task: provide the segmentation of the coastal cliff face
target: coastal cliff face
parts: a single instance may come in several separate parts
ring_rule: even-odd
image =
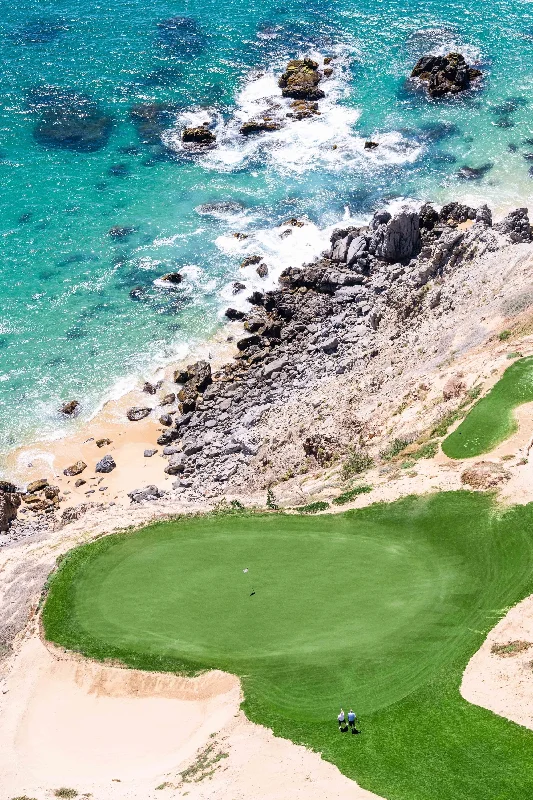
[[[161,463],[161,483],[130,486],[131,503],[205,502],[230,495],[245,496],[310,472],[340,463],[355,446],[368,450],[372,461],[379,452],[380,406],[407,392],[415,380],[428,380],[428,373],[453,353],[467,350],[491,338],[484,320],[494,315],[502,297],[528,296],[524,289],[524,268],[513,270],[533,249],[531,229],[527,209],[517,209],[495,226],[488,206],[475,208],[452,202],[438,211],[427,203],[418,210],[406,207],[393,215],[387,211],[377,212],[367,226],[335,229],[329,247],[315,262],[283,271],[276,289],[249,295],[249,312],[227,309],[227,317],[242,321],[242,333],[234,338],[238,354],[220,370],[212,371],[209,361],[200,361],[174,372],[175,391],[158,400],[156,387],[146,382],[144,390],[152,399],[149,407],[131,407],[126,416],[133,426],[146,417],[159,416],[160,427],[145,455]],[[5,529],[10,539],[23,537],[35,528],[70,522],[103,505],[89,500],[77,507],[45,479],[17,492],[3,493]],[[103,453],[96,470],[105,473],[117,470],[112,455]],[[31,520],[13,522],[21,496]],[[74,453],[73,464],[64,474],[78,476],[77,464],[87,467]],[[416,439],[423,427],[414,421],[407,440]],[[105,448],[111,440],[103,439],[96,444]],[[448,399],[462,395],[449,390]]]

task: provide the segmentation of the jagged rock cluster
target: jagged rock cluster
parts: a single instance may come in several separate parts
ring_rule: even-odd
[[[449,94],[457,94],[470,88],[471,83],[482,76],[481,71],[467,64],[463,56],[458,53],[450,53],[444,56],[436,55],[427,55],[422,57],[415,66],[411,74],[411,78],[417,79],[425,85],[430,96],[434,98],[439,98]]]

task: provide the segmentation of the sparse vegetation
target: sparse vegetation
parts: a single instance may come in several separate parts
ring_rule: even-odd
[[[522,357],[522,353],[518,352],[512,352],[507,354],[506,358],[510,360],[513,359],[520,358]]]
[[[36,800],[36,798],[31,798],[26,795],[22,796],[20,796],[12,798],[10,799],[13,800]]]
[[[430,441],[422,445],[421,445],[419,449],[412,453],[410,453],[410,458],[413,460],[428,459],[432,458],[437,454],[439,446],[438,442],[434,441]]]
[[[533,645],[533,643],[521,640],[516,640],[503,644],[494,644],[491,648],[491,654],[502,656],[513,656],[530,649]]]
[[[357,486],[343,493],[337,497],[332,500],[333,505],[342,505],[348,503],[352,501],[358,496],[362,494],[370,493],[373,487],[366,485],[360,485],[362,486]]]
[[[364,450],[360,448],[354,448],[349,451],[348,457],[343,466],[341,472],[341,478],[345,481],[350,480],[353,476],[358,475],[371,468],[374,464],[373,458]]]
[[[295,508],[299,513],[306,514],[313,514],[327,509],[331,506],[328,502],[324,501],[318,501],[302,506]]]
[[[54,793],[55,797],[62,798],[65,800],[70,800],[78,796],[78,791],[74,789],[70,788],[62,787],[63,788],[56,789]]]
[[[172,785],[168,782],[164,782],[159,785],[155,787],[155,790],[162,790],[166,788],[171,786]]]
[[[404,438],[395,438],[389,445],[389,446],[380,453],[381,458],[386,461],[390,461],[391,460],[402,452],[412,442],[408,439]]]
[[[266,508],[273,510],[278,510],[279,506],[276,501],[276,499],[272,488],[268,487],[267,491]]]
[[[221,760],[228,757],[229,753],[219,752],[215,752],[216,742],[204,748],[198,755],[195,761],[190,766],[180,773],[181,778],[184,783],[199,782],[213,775],[215,771],[216,764]]]
[[[512,333],[510,330],[506,329],[507,330],[504,330],[498,334],[498,339],[501,341],[506,341],[511,337]]]
[[[213,514],[226,515],[239,514],[246,510],[244,505],[239,501],[235,499],[228,501],[224,498],[216,503],[214,507],[212,512]]]

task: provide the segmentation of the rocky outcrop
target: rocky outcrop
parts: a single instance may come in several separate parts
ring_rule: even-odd
[[[182,142],[186,144],[193,144],[205,147],[206,146],[213,145],[216,141],[216,135],[211,131],[207,125],[201,125],[201,126],[185,128],[182,133]]]
[[[418,62],[411,73],[411,78],[420,81],[427,89],[429,95],[434,98],[439,98],[449,94],[457,94],[470,88],[472,82],[480,79],[482,75],[481,71],[468,65],[462,55],[457,53],[450,53],[444,56],[436,55],[423,56]]]
[[[178,272],[170,272],[172,273],[167,273],[162,276],[159,280],[168,283],[172,285],[176,285],[180,284],[183,280],[183,276]]]
[[[370,253],[389,262],[400,262],[409,260],[418,254],[421,244],[419,216],[417,212],[405,210],[393,217],[387,212],[382,212],[375,215],[370,225],[370,229],[372,233],[368,248]]]
[[[305,100],[314,101],[319,100],[325,97],[325,93],[318,86],[321,80],[322,76],[318,69],[318,63],[309,58],[292,60],[288,64],[285,71],[279,79],[279,85],[282,90],[283,97],[292,98],[296,100]]]
[[[7,491],[0,487],[0,532],[4,533],[8,531],[11,524],[17,517],[17,513],[21,503],[21,497],[19,493],[15,491]],[[11,488],[15,489],[15,487],[7,487],[11,489]]]
[[[527,243],[533,241],[532,231],[527,208],[520,208],[511,212],[498,224],[494,226],[497,231],[508,236],[513,243]]]

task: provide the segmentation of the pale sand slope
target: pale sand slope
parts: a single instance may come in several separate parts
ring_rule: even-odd
[[[523,726],[533,729],[533,594],[509,611],[491,632],[480,649],[471,659],[464,673],[461,689],[462,696],[471,703],[484,707]],[[491,653],[491,649],[494,644],[507,644],[514,641],[532,642],[532,647],[516,655],[504,656]]]
[[[341,794],[351,800],[369,800],[377,797],[340,774],[336,767],[321,760],[320,756],[288,741],[274,737],[270,731],[249,722],[239,710],[240,686],[237,678],[217,671],[192,679],[103,666],[47,649],[34,631],[22,644],[0,699],[0,799],[5,800],[22,795],[39,800],[48,800],[59,787],[75,788],[80,794],[91,793],[93,800],[143,800],[188,796],[192,800],[215,797],[220,800],[255,797],[333,800]],[[213,749],[211,758],[218,753],[228,754],[207,769],[216,773],[197,782],[182,783],[179,772],[194,763],[197,755],[210,745]],[[155,790],[163,783],[170,784],[163,790]]]

